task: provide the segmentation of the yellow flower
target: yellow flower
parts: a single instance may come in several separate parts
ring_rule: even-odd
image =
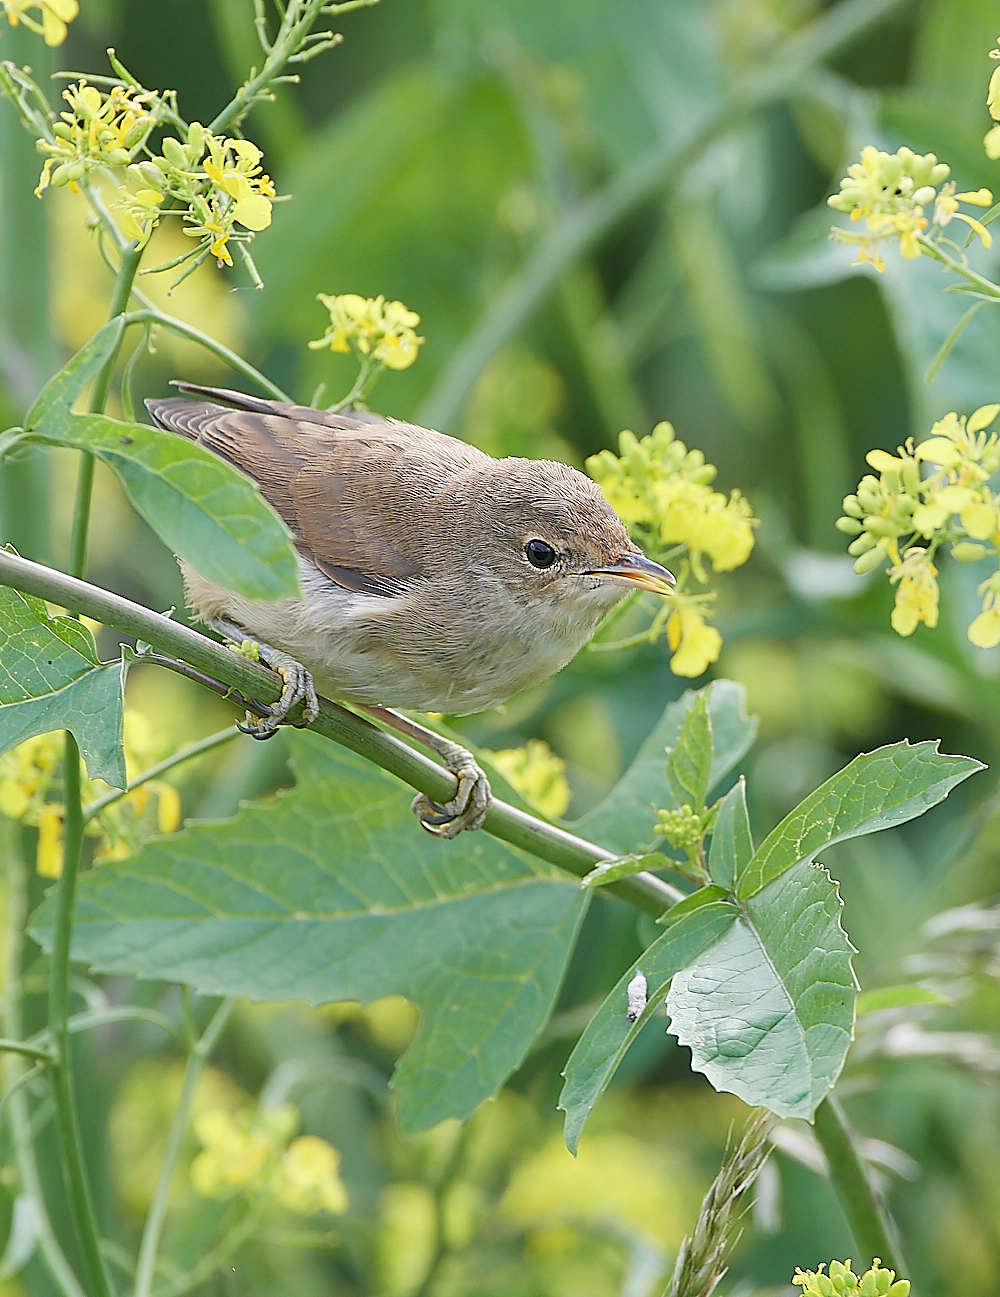
[[[265,1130],[248,1128],[248,1123],[241,1124],[228,1112],[222,1109],[211,1109],[198,1115],[194,1122],[195,1133],[206,1147],[193,1160],[190,1171],[193,1187],[202,1196],[224,1199],[259,1182],[268,1163],[276,1157],[279,1147],[275,1137]]]
[[[404,370],[415,362],[424,339],[416,335],[415,330],[421,317],[399,301],[386,302],[383,295],[370,300],[351,293],[334,296],[320,293],[316,297],[329,309],[330,325],[322,338],[309,342],[310,349],[330,348],[333,352],[346,353],[353,347],[363,357],[371,357],[393,370]]]
[[[62,816],[61,809],[53,804],[47,804],[42,809],[39,820],[37,851],[36,856],[36,870],[40,877],[55,879],[61,877],[63,867]]]
[[[164,835],[174,833],[179,826],[181,814],[181,802],[179,793],[174,786],[157,780],[155,787],[157,794],[157,825],[159,833]]]
[[[512,785],[545,814],[557,818],[564,814],[570,803],[572,794],[565,776],[565,762],[551,751],[547,744],[540,740],[530,739],[524,747],[490,753],[491,760]]]
[[[293,1211],[303,1215],[310,1215],[323,1209],[331,1214],[341,1214],[347,1210],[349,1203],[347,1191],[339,1175],[340,1154],[329,1143],[315,1136],[304,1135],[293,1140],[284,1154],[271,1186],[278,1200]]]
[[[67,24],[75,19],[79,11],[78,0],[2,0],[3,11],[12,27],[22,22],[36,33],[43,35],[46,45],[53,47],[62,44],[67,34]],[[41,22],[27,15],[28,8],[40,10]]]
[[[722,645],[722,637],[716,629],[706,624],[702,615],[695,605],[678,607],[671,615],[667,623],[668,644],[673,653],[670,663],[671,670],[677,675],[689,678],[695,678],[703,674],[707,667],[719,657]]]
[[[936,578],[937,572],[926,550],[918,547],[907,550],[901,562],[889,570],[890,581],[898,586],[894,608],[891,617],[891,623],[895,631],[902,636],[910,636],[921,621],[931,628],[937,625],[939,592]]]
[[[968,637],[972,644],[981,648],[992,648],[1000,644],[1000,609],[992,608],[979,614],[968,627]]]

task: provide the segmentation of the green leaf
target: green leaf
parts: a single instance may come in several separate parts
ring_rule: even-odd
[[[568,1149],[575,1154],[581,1132],[593,1108],[610,1083],[625,1054],[660,1003],[668,982],[731,925],[738,913],[736,906],[718,901],[689,913],[648,947],[637,962],[625,973],[597,1011],[577,1043],[563,1073],[565,1081],[557,1107],[566,1113],[564,1137]],[[628,1022],[626,987],[640,970],[647,980],[647,1006],[641,1017],[634,1023]]]
[[[91,777],[101,779],[116,787],[125,787],[126,780],[122,742],[124,666],[117,663],[98,667],[93,641],[86,629],[66,617],[49,618],[42,601],[27,598],[7,587],[0,587],[0,752],[6,752],[24,740],[53,730],[68,729],[75,735]]]
[[[746,802],[746,781],[742,776],[720,803],[713,828],[708,857],[708,871],[714,882],[729,891],[733,890],[737,879],[745,870],[753,855],[753,844]]]
[[[50,445],[71,447],[94,454],[118,476],[131,502],[169,549],[210,579],[248,598],[271,599],[299,595],[298,564],[288,528],[261,495],[256,484],[216,455],[180,436],[144,425],[123,422],[101,415],[71,413],[71,404],[117,346],[120,330],[112,320],[48,383],[24,422],[32,440]]]
[[[951,1002],[933,990],[912,984],[878,988],[861,992],[857,999],[856,1010],[858,1016],[871,1012],[920,1004],[947,1005]]]
[[[522,856],[482,833],[448,844],[421,832],[409,811],[410,793],[394,778],[312,734],[287,735],[299,783],[269,804],[246,807],[234,820],[194,825],[171,837],[153,841],[128,860],[106,864],[80,879],[72,956],[99,970],[188,983],[204,994],[238,994],[255,1000],[366,1001],[397,993],[413,1000],[421,1010],[421,1029],[395,1071],[400,1127],[409,1134],[451,1117],[463,1118],[499,1088],[524,1056],[549,1017],[589,898],[577,881]],[[51,907],[46,903],[34,918],[33,931],[43,944],[51,939]]]
[[[721,936],[674,977],[667,999],[671,1033],[692,1050],[692,1068],[705,1074],[715,1089],[734,1093],[750,1105],[761,1105],[783,1117],[810,1118],[840,1073],[852,1036],[857,985],[850,961],[853,950],[839,922],[841,905],[836,886],[821,866],[804,861],[772,881],[746,903],[740,916]]]
[[[574,824],[574,831],[623,855],[634,850],[636,843],[650,839],[655,819],[653,806],[676,809],[676,804],[664,775],[664,755],[667,748],[675,747],[685,718],[699,696],[706,695],[713,743],[713,757],[708,787],[709,792],[729,773],[750,747],[756,734],[756,722],[746,716],[745,692],[741,684],[719,679],[700,692],[689,691],[666,708],[659,722],[643,744],[629,769],[604,801]]]
[[[581,886],[587,888],[599,887],[642,871],[664,867],[665,861],[661,853],[655,852],[646,854],[634,854],[603,862],[597,866],[582,879]]]
[[[675,746],[669,750],[666,771],[668,782],[677,805],[688,804],[699,811],[704,808],[713,759],[712,733],[704,693],[700,693],[686,713]]]
[[[936,741],[914,744],[903,741],[857,757],[803,801],[770,833],[738,880],[737,896],[745,900],[794,864],[810,860],[826,845],[892,827],[913,819],[942,800],[954,786],[985,766],[972,758],[939,754]]]
[[[700,888],[683,899],[654,921],[657,925],[668,927],[672,926],[686,915],[704,906],[723,901],[731,903],[730,891],[716,885],[707,885]]]

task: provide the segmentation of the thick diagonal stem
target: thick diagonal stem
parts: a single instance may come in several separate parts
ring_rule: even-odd
[[[830,1094],[815,1112],[815,1133],[826,1155],[831,1181],[852,1233],[862,1255],[859,1271],[870,1266],[877,1256],[901,1278],[906,1275],[895,1234],[880,1197],[871,1185],[856,1144],[856,1139],[839,1102]]]
[[[170,655],[251,698],[271,704],[281,695],[281,684],[278,676],[182,625],[109,592],[11,554],[0,552],[0,582],[81,612],[126,633],[142,638],[164,655]],[[441,805],[455,796],[456,778],[436,763],[337,704],[320,699],[320,714],[312,729],[380,766]],[[485,831],[581,878],[597,864],[614,858],[616,854],[498,800],[493,802],[484,825]],[[679,901],[683,894],[651,873],[639,873],[605,889],[657,917]]]

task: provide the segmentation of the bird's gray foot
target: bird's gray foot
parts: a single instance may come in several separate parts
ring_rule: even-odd
[[[418,794],[411,804],[411,809],[428,832],[450,840],[464,830],[476,830],[482,826],[492,802],[492,794],[488,778],[468,751],[438,735],[434,735],[435,742],[429,745],[443,758],[446,768],[456,776],[457,782],[456,794],[451,800],[441,805],[434,803],[424,794]]]
[[[281,724],[291,724],[302,729],[312,723],[319,714],[318,698],[311,673],[292,656],[246,634],[239,626],[225,618],[214,618],[208,623],[234,645],[240,648],[253,647],[259,660],[278,674],[283,683],[282,693],[277,702],[268,707],[268,715],[261,717],[248,712],[244,723],[237,722],[238,728],[257,740],[272,738]],[[289,720],[290,713],[301,703],[303,716],[297,720]]]

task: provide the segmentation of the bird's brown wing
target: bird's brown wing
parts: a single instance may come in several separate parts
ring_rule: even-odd
[[[486,457],[463,443],[428,430],[367,415],[333,415],[303,407],[284,406],[235,393],[210,390],[222,399],[241,398],[242,409],[176,398],[145,402],[157,425],[204,445],[255,480],[266,498],[291,528],[298,550],[339,586],[362,593],[391,596],[401,593],[411,581],[427,574],[424,516],[429,497],[439,491],[448,466]]]

